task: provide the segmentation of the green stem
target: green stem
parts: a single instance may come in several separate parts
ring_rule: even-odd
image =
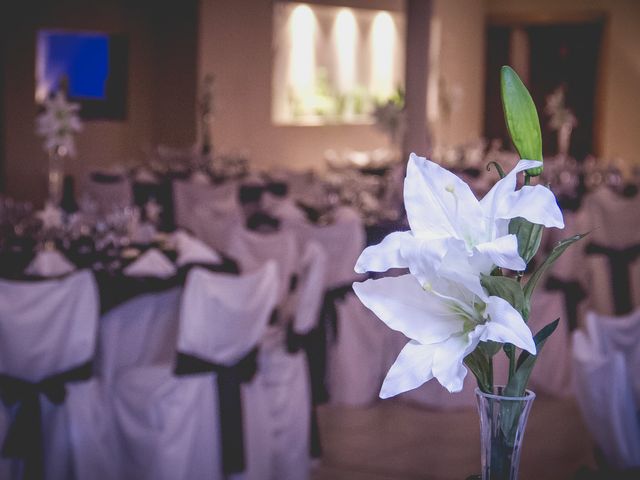
[[[509,375],[508,377],[509,383],[515,374],[516,368],[516,362],[515,349],[514,345],[510,344],[505,344],[504,347],[505,354],[507,355],[509,362]]]
[[[494,377],[493,364],[493,357],[489,357],[488,360],[488,370],[487,374],[488,378],[488,386],[491,392],[493,392],[494,382],[493,375]]]

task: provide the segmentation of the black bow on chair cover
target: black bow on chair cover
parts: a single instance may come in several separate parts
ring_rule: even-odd
[[[586,298],[586,293],[580,282],[573,280],[563,280],[554,276],[550,276],[545,285],[545,289],[552,291],[559,291],[563,296],[564,302],[569,324],[569,330],[572,331],[578,327],[578,314],[577,312],[579,303]]]
[[[257,359],[258,349],[255,348],[235,364],[228,366],[212,363],[189,354],[178,352],[174,371],[175,375],[184,375],[206,373],[215,373],[218,387],[221,440],[223,471],[226,474],[243,472],[245,468],[244,437],[242,407],[241,384],[252,380],[257,371]]]
[[[327,402],[329,398],[329,392],[327,386],[327,328],[330,327],[334,338],[338,336],[338,318],[336,301],[344,299],[352,290],[352,284],[347,284],[328,290],[325,294],[318,324],[315,328],[304,334],[297,334],[293,328],[293,321],[289,321],[287,332],[287,349],[291,354],[301,350],[305,352],[311,383],[312,414],[311,423],[311,454],[313,458],[321,458],[322,451],[319,433],[316,406]]]
[[[35,480],[44,478],[44,459],[41,418],[40,395],[44,395],[54,404],[59,405],[63,403],[66,397],[66,383],[87,380],[92,376],[92,360],[64,372],[55,374],[37,382],[31,382],[6,374],[0,374],[0,397],[5,405],[12,410],[12,420],[2,448],[3,457],[21,459],[24,463],[23,480]]]
[[[640,256],[640,244],[631,246],[623,249],[619,249],[608,247],[592,242],[587,245],[586,250],[586,254],[599,255],[604,255],[608,258],[611,281],[612,293],[614,304],[614,310],[616,315],[623,315],[629,313],[633,308],[631,293],[629,265]]]

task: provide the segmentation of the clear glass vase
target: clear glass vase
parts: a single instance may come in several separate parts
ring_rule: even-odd
[[[482,480],[514,480],[518,478],[518,471],[523,438],[528,417],[535,395],[532,391],[526,390],[524,397],[508,397],[502,395],[504,387],[496,386],[493,394],[488,394],[476,389],[476,396],[480,418]]]
[[[61,148],[50,150],[48,161],[48,202],[55,206],[59,205],[62,197],[62,193],[64,176],[64,163],[66,155],[63,148]]]

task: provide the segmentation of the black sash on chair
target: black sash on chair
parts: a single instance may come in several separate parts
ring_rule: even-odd
[[[339,329],[336,301],[340,300],[344,300],[349,293],[353,292],[352,283],[348,283],[328,290],[325,294],[321,312],[321,322],[331,327],[334,338],[337,338]]]
[[[616,315],[623,315],[629,313],[633,308],[631,293],[629,264],[636,260],[640,254],[640,244],[621,249],[611,248],[592,242],[587,245],[586,250],[586,254],[605,255],[608,259],[612,291],[612,297],[614,301],[614,309]]]
[[[352,285],[348,284],[328,290],[325,294],[318,324],[315,328],[303,335],[297,334],[293,328],[293,321],[289,322],[287,332],[287,349],[291,354],[300,350],[304,350],[308,366],[311,384],[311,397],[312,401],[311,416],[311,457],[320,458],[322,453],[317,416],[317,406],[329,401],[329,393],[326,382],[327,364],[327,330],[329,326],[335,339],[338,333],[338,319],[336,301],[344,299],[348,293],[352,291]]]
[[[52,375],[37,382],[32,382],[5,374],[0,374],[0,397],[5,405],[12,410],[11,421],[2,449],[2,456],[9,458],[21,459],[24,463],[23,480],[36,480],[44,478],[44,457],[42,431],[42,415],[40,405],[40,395],[45,395],[53,404],[60,405],[66,400],[66,383],[87,380],[92,376],[92,359],[78,366],[63,372]]]
[[[213,363],[185,353],[178,352],[174,371],[175,375],[182,375],[206,373],[215,373],[218,387],[222,458],[224,474],[238,473],[244,471],[245,465],[244,439],[241,388],[241,383],[249,382],[257,372],[257,359],[258,349],[255,348],[235,364],[228,366]]]
[[[563,280],[554,276],[550,276],[545,285],[545,289],[552,291],[559,291],[563,296],[566,311],[569,325],[569,330],[572,331],[578,327],[578,314],[577,312],[579,303],[586,298],[586,293],[580,282],[573,280]]]

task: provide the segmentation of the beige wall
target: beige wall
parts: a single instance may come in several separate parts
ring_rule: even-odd
[[[599,154],[608,159],[621,158],[628,164],[632,163],[640,164],[640,95],[638,91],[640,84],[640,2],[631,0],[487,0],[487,12],[492,15],[512,15],[535,16],[541,20],[559,16],[567,18],[585,13],[600,12],[605,13],[607,20],[603,42],[599,97],[597,101],[596,124],[596,141],[599,145]]]
[[[276,126],[271,122],[272,40],[272,22],[273,6],[270,0],[201,0],[200,12],[199,79],[208,73],[216,74],[216,113],[214,123],[214,146],[220,152],[246,151],[255,167],[263,168],[275,165],[286,165],[294,169],[322,168],[325,149],[354,149],[369,150],[388,145],[386,137],[370,125],[312,126]],[[355,6],[366,4],[361,1],[340,3]]]
[[[76,175],[82,174],[88,166],[101,166],[143,159],[143,149],[160,142],[178,145],[189,145],[195,140],[194,110],[196,27],[195,23],[196,3],[186,1],[170,23],[166,19],[171,13],[168,7],[154,2],[83,2],[72,0],[64,2],[31,2],[27,0],[8,17],[4,17],[5,24],[2,29],[4,63],[1,67],[4,78],[3,106],[5,191],[16,198],[40,202],[46,194],[46,155],[42,148],[42,140],[34,134],[36,108],[34,100],[36,31],[40,28],[64,28],[125,34],[129,41],[128,113],[126,121],[87,121],[77,139],[77,158],[67,161],[66,172]],[[165,50],[167,44],[189,47]],[[192,12],[190,21],[188,14],[190,2]]]
[[[429,107],[432,135],[434,144],[447,146],[460,144],[481,138],[483,131],[485,31],[485,0],[434,0],[431,37],[435,47],[431,50],[432,66],[430,74],[432,79],[429,83]],[[459,104],[448,117],[437,106],[437,79],[439,75],[450,88],[458,88],[460,93]]]

